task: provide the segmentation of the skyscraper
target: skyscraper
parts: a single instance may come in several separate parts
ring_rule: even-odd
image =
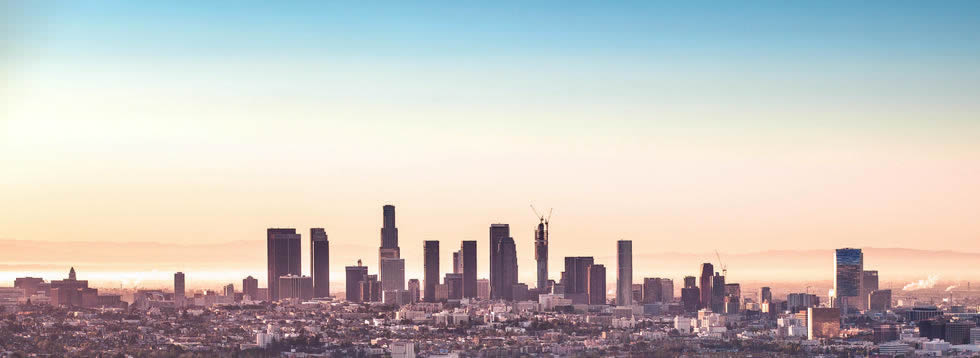
[[[617,243],[617,260],[618,264],[617,277],[617,287],[616,304],[620,306],[628,305],[632,305],[632,241],[628,240],[619,240]]]
[[[462,265],[461,258],[462,250],[457,250],[452,253],[452,268],[453,272],[451,273],[462,273]]]
[[[667,278],[663,278],[661,282],[662,293],[661,297],[663,302],[669,303],[674,301],[674,285],[672,279]]]
[[[594,264],[594,257],[581,257],[565,257],[565,270],[563,274],[564,278],[564,290],[566,295],[583,294],[588,292],[588,267]]]
[[[870,294],[879,289],[878,270],[864,270],[862,276],[862,287],[861,294],[859,298],[859,306],[864,309],[869,309],[870,307],[868,304]]]
[[[477,288],[477,241],[463,241],[461,244],[461,260],[463,279],[463,298],[476,298],[478,293]]]
[[[834,292],[835,296],[832,300],[833,307],[840,307],[842,312],[846,313],[848,306],[853,307],[859,307],[859,298],[862,289],[863,269],[863,254],[861,249],[847,248],[844,248],[835,250],[835,263]]]
[[[501,267],[499,251],[499,244],[502,239],[509,236],[509,224],[491,224],[489,231],[489,246],[490,268],[490,299],[500,299],[503,291],[500,274]]]
[[[696,288],[697,286],[697,278],[694,276],[685,276],[684,279],[684,288]]]
[[[268,228],[267,235],[268,288],[270,301],[276,301],[279,299],[278,278],[282,276],[301,274],[301,235],[296,233],[295,229],[287,228]]]
[[[174,280],[175,304],[179,307],[184,307],[186,298],[185,287],[185,276],[183,272],[176,272],[174,275]]]
[[[382,258],[381,263],[380,272],[384,274],[381,278],[381,287],[382,291],[405,290],[405,260],[401,258]]]
[[[540,291],[546,289],[548,282],[548,224],[542,216],[542,218],[534,232],[535,242],[535,258],[537,265],[537,287]]]
[[[408,290],[410,293],[412,303],[420,302],[420,283],[418,279],[410,279],[408,282]]]
[[[247,276],[247,277],[243,279],[243,295],[250,297],[253,300],[259,300],[258,293],[258,280],[251,276]]]
[[[663,299],[662,295],[663,291],[662,280],[661,278],[644,278],[643,283],[643,303],[650,303],[663,302]]]
[[[716,313],[722,313],[726,312],[725,303],[726,291],[725,276],[722,276],[720,273],[716,272],[712,278],[711,303],[710,309]]]
[[[704,263],[701,265],[700,284],[700,308],[711,308],[712,281],[714,272],[712,263]]]
[[[459,273],[446,273],[444,278],[444,282],[448,289],[447,295],[448,299],[459,299],[463,298],[463,274]]]
[[[358,260],[357,266],[346,266],[346,279],[345,290],[346,300],[352,302],[362,302],[362,292],[361,283],[367,281],[368,275],[368,269],[366,266],[362,266],[360,260]]]
[[[587,271],[587,280],[588,304],[593,305],[602,305],[606,304],[606,270],[604,265],[589,265]]]
[[[435,302],[435,294],[436,286],[439,285],[439,241],[431,240],[426,240],[424,243],[424,283],[423,296],[425,302]]]
[[[398,230],[395,223],[395,207],[392,205],[383,205],[383,225],[380,230],[381,244],[379,248],[379,258],[378,262],[380,282],[389,282],[392,286],[405,287],[403,268],[401,276],[402,278],[400,282],[395,282],[394,279],[387,279],[384,277],[388,274],[381,262],[385,259],[396,259],[400,258],[400,249],[398,243]],[[392,276],[398,276],[398,272],[392,272]],[[389,264],[389,268],[394,267]]]
[[[761,293],[760,302],[772,302],[772,295],[771,288],[769,287],[762,287],[761,289]]]
[[[501,298],[507,300],[514,300],[513,290],[513,286],[518,283],[518,267],[515,240],[511,237],[505,237],[500,240],[498,244],[498,252],[500,264],[499,279],[501,291]]]
[[[310,239],[310,256],[311,276],[313,280],[314,290],[314,297],[330,297],[329,251],[329,243],[327,235],[323,228],[311,228]]]

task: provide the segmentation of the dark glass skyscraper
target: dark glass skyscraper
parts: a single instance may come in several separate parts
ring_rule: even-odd
[[[712,279],[711,302],[710,308],[714,313],[722,313],[726,312],[725,304],[726,290],[725,276],[723,276],[716,271]]]
[[[587,271],[587,280],[588,304],[593,305],[602,305],[606,304],[606,270],[604,265],[589,265]]]
[[[714,272],[713,269],[713,265],[709,263],[704,263],[701,265],[700,282],[700,308],[711,308],[712,284],[712,280]]]
[[[463,281],[463,298],[473,298],[477,297],[477,241],[463,241],[461,245],[461,254]]]
[[[267,231],[267,237],[268,289],[270,301],[277,301],[279,298],[278,281],[279,277],[289,275],[301,275],[301,235],[296,233],[295,229],[287,228],[269,228]]]
[[[859,297],[861,293],[863,273],[863,254],[861,249],[847,248],[835,250],[835,264],[834,291],[837,302],[833,302],[835,306],[840,305],[846,313],[846,306],[857,306],[859,303]]]
[[[489,247],[490,269],[490,295],[491,299],[500,299],[503,291],[501,283],[501,265],[499,251],[499,244],[502,239],[510,236],[508,224],[491,224],[489,231]]]
[[[185,276],[183,272],[178,272],[174,274],[174,282],[175,302],[178,307],[181,307],[185,305],[185,300],[186,296],[185,289]]]
[[[574,294],[587,293],[588,289],[588,267],[594,264],[594,257],[565,257],[565,262],[564,281],[563,283],[566,294]]]
[[[436,286],[439,285],[439,241],[431,240],[426,240],[424,243],[424,277],[423,300],[426,302],[435,302],[435,296]]]
[[[620,306],[628,305],[632,305],[632,241],[628,240],[619,240],[617,243],[617,260],[618,264],[617,271],[617,287],[616,304]]]
[[[392,205],[383,205],[383,225],[381,229],[381,249],[396,249],[399,247],[398,242],[398,231],[395,220],[395,207]]]
[[[330,297],[329,249],[329,244],[328,237],[323,228],[311,228],[310,239],[310,257],[311,275],[314,287],[313,292],[313,297]]]
[[[367,281],[368,277],[368,269],[366,266],[362,266],[360,260],[358,260],[358,266],[346,266],[346,281],[345,285],[346,291],[345,293],[347,301],[354,302],[360,302],[370,300],[362,297],[362,283]]]
[[[537,265],[537,287],[539,290],[543,290],[547,288],[548,280],[548,225],[542,218],[537,227],[534,234],[535,240],[535,257]]]
[[[513,290],[513,286],[518,283],[518,267],[515,240],[511,237],[505,237],[500,240],[498,244],[498,252],[500,263],[499,280],[501,293],[500,298],[510,300],[514,300]]]

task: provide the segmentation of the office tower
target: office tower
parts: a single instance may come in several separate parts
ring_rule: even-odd
[[[44,283],[43,278],[29,277],[20,277],[15,279],[14,284],[14,288],[19,288],[24,290],[24,297],[30,297],[38,292],[41,288]]]
[[[446,273],[445,275],[444,282],[448,289],[447,295],[448,299],[463,299],[463,274],[459,273]]]
[[[669,303],[674,301],[674,285],[672,279],[667,278],[663,278],[661,281],[662,292],[661,296],[662,302]]]
[[[490,283],[488,279],[477,279],[477,298],[484,300],[490,300]]]
[[[420,294],[421,290],[420,283],[418,279],[410,279],[408,282],[408,290],[410,293],[412,303],[420,302]]]
[[[711,310],[716,313],[725,313],[725,300],[726,294],[725,281],[725,277],[716,272],[712,279],[711,304]]]
[[[710,309],[712,301],[711,300],[713,273],[713,265],[709,263],[704,263],[701,265],[700,282],[700,307]]]
[[[514,300],[513,291],[513,285],[518,284],[518,268],[516,252],[516,244],[512,237],[501,238],[498,244],[499,245],[498,252],[500,264],[500,272],[499,270],[500,283],[502,290],[500,299],[510,300]]]
[[[637,303],[641,303],[643,299],[643,285],[641,284],[632,284],[631,287],[632,302]]]
[[[368,273],[368,269],[366,266],[362,266],[360,259],[357,266],[346,266],[346,281],[345,290],[346,300],[352,302],[362,302],[361,283],[367,280]]]
[[[513,302],[514,301],[524,301],[528,300],[529,296],[529,288],[527,284],[521,283],[517,283],[512,285],[511,292]]]
[[[724,285],[725,291],[725,298],[724,296],[725,304],[725,313],[733,314],[739,312],[740,308],[741,295],[740,290],[740,284],[736,283],[727,283]]]
[[[870,293],[868,299],[868,309],[875,311],[883,311],[887,310],[891,308],[891,300],[892,292],[889,288],[884,290],[875,290]]]
[[[663,291],[662,282],[662,278],[644,278],[643,283],[643,303],[650,303],[663,302],[662,295]]]
[[[247,296],[253,300],[259,300],[258,293],[258,280],[251,276],[247,276],[243,281],[243,295]]]
[[[694,276],[685,276],[684,279],[684,284],[683,288],[696,288],[697,286],[697,278]]]
[[[876,324],[872,326],[872,342],[876,344],[899,340],[901,335],[901,326],[894,324]]]
[[[542,218],[534,232],[535,242],[535,258],[537,265],[537,287],[540,291],[546,288],[548,280],[548,224],[542,216]]]
[[[617,243],[617,260],[618,264],[617,279],[617,287],[616,304],[620,306],[628,305],[632,305],[632,241],[628,240],[619,240]]]
[[[186,302],[185,281],[185,276],[183,272],[176,272],[174,275],[174,288],[175,296],[174,300],[176,306],[181,307],[185,306]]]
[[[405,263],[404,259],[398,258],[381,258],[381,285],[383,291],[400,290],[405,290]]]
[[[953,345],[963,345],[970,344],[970,330],[977,327],[977,323],[972,320],[963,320],[959,321],[953,321],[945,323],[944,337],[943,339]]]
[[[491,224],[489,231],[489,246],[490,268],[490,295],[491,299],[500,299],[503,289],[500,273],[501,268],[499,250],[499,244],[502,239],[509,236],[509,224]]]
[[[787,309],[791,312],[805,311],[808,307],[815,307],[819,306],[819,299],[816,295],[812,294],[802,293],[791,293],[787,295]]]
[[[230,283],[223,287],[223,296],[232,296],[232,298],[235,294],[234,285]]]
[[[693,287],[688,287],[682,288],[681,293],[681,301],[683,305],[686,312],[693,312],[697,311],[700,304],[700,290],[695,286]]]
[[[772,302],[772,295],[771,288],[769,287],[762,287],[761,290],[760,302]]]
[[[424,290],[423,294],[425,302],[436,302],[435,293],[436,286],[439,285],[439,241],[432,240],[428,240],[424,242]]]
[[[274,301],[279,300],[278,277],[289,275],[301,275],[301,235],[296,233],[295,229],[283,228],[271,228],[267,230],[267,252],[269,300]]]
[[[381,282],[389,282],[395,286],[399,285],[404,288],[404,279],[401,280],[400,283],[395,280],[386,280],[385,277],[387,273],[383,270],[382,261],[389,258],[397,259],[400,258],[400,249],[398,243],[398,230],[395,223],[395,207],[392,205],[383,205],[383,225],[380,230],[381,244],[379,248],[379,258],[378,262],[379,272]]]
[[[382,299],[382,294],[381,283],[378,279],[378,275],[368,275],[365,281],[360,282],[361,288],[361,298],[363,302],[380,302]]]
[[[329,265],[329,244],[328,237],[323,228],[311,228],[310,233],[310,256],[311,276],[313,280],[314,288],[314,297],[322,298],[330,296],[330,290],[329,286],[330,282]]]
[[[463,298],[477,298],[477,241],[463,241],[461,244],[461,259],[463,279]]]
[[[564,280],[563,282],[565,294],[574,294],[587,293],[588,281],[587,277],[588,273],[588,267],[594,264],[594,257],[565,257],[565,270],[563,273]]]
[[[295,275],[287,275],[279,277],[278,286],[280,290],[280,300],[290,299],[307,300],[312,299],[314,295],[314,281],[312,277]]]
[[[599,265],[588,265],[586,272],[586,277],[588,300],[588,304],[593,305],[606,305],[606,270],[604,265]]]
[[[861,283],[862,287],[858,306],[864,309],[869,309],[868,301],[871,293],[879,288],[878,271],[876,270],[866,270],[862,272],[862,281]]]
[[[835,308],[824,308],[812,307],[807,309],[807,319],[808,339],[811,340],[833,338],[837,337],[840,332],[840,319],[841,313],[839,309]]]
[[[834,297],[831,302],[833,306],[842,308],[842,312],[846,313],[848,306],[857,307],[858,302],[862,287],[863,269],[863,254],[861,249],[844,248],[835,250],[835,256]]]
[[[453,262],[452,265],[453,273],[462,273],[462,267],[461,256],[462,250],[459,250],[452,253],[452,258]]]

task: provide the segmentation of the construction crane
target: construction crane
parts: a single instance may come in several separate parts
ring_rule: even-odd
[[[548,226],[553,209],[553,208],[549,209],[548,216],[546,217],[540,214],[533,205],[532,203],[530,206],[536,217],[538,217],[541,222],[545,224],[546,228]]]
[[[727,277],[727,266],[722,263],[722,260],[721,260],[719,251],[716,248],[716,256],[718,260],[719,266],[721,267],[722,271],[722,275]]]

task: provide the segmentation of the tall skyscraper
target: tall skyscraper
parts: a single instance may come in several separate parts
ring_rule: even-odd
[[[463,278],[463,298],[476,298],[478,293],[477,288],[477,241],[463,241],[461,244],[461,262]]]
[[[500,299],[503,291],[500,274],[501,267],[499,251],[499,244],[502,239],[510,236],[508,224],[491,224],[489,231],[489,246],[490,268],[490,299]]]
[[[405,290],[405,263],[404,259],[398,258],[382,258],[380,271],[384,274],[381,278],[381,287],[382,291]]]
[[[454,251],[452,254],[452,261],[453,259],[452,268],[453,272],[451,273],[462,273],[462,263],[461,258],[462,250],[457,250],[459,251]]]
[[[310,254],[311,276],[313,280],[314,290],[314,297],[330,297],[329,251],[329,243],[327,235],[323,228],[311,228],[310,239]]]
[[[383,282],[389,282],[394,286],[398,286],[404,288],[404,273],[402,268],[401,280],[399,283],[392,280],[386,280],[385,276],[388,274],[382,264],[383,259],[396,259],[400,258],[400,249],[398,243],[398,231],[395,221],[395,207],[392,205],[383,205],[383,225],[380,230],[381,244],[379,248],[379,258],[378,263],[380,280],[383,287]],[[392,275],[397,276],[398,272],[393,272]]]
[[[278,278],[282,276],[293,275],[301,275],[301,235],[296,233],[295,229],[287,228],[268,228],[267,235],[268,288],[270,301],[276,301],[279,299]]]
[[[535,241],[535,258],[537,265],[537,287],[539,290],[543,290],[547,288],[548,280],[548,233],[549,225],[542,216],[534,233]]]
[[[663,279],[659,278],[644,278],[643,283],[643,303],[652,303],[663,302],[663,296],[662,298],[663,288],[662,283]]]
[[[249,297],[253,300],[259,300],[258,293],[258,280],[251,276],[247,276],[247,277],[243,279],[243,294]]]
[[[176,272],[174,275],[174,280],[175,304],[179,307],[183,307],[186,303],[185,280],[185,276],[183,272]]]
[[[593,305],[602,305],[606,304],[606,270],[604,265],[589,265],[587,271],[587,282],[588,304]]]
[[[868,301],[871,293],[879,289],[878,272],[877,270],[864,270],[862,276],[862,287],[861,294],[859,298],[859,306],[864,309],[869,309]]]
[[[771,288],[769,287],[762,287],[761,289],[761,293],[760,302],[772,302],[772,295]]]
[[[617,260],[618,264],[617,271],[617,287],[616,304],[620,306],[628,305],[632,305],[632,241],[628,240],[619,240],[617,243]]]
[[[498,244],[498,253],[500,260],[500,269],[499,273],[501,293],[500,298],[507,300],[514,300],[513,290],[513,286],[518,283],[518,267],[515,240],[511,237],[501,238]]]
[[[431,240],[426,240],[424,243],[424,283],[423,296],[425,302],[436,302],[435,295],[436,286],[439,285],[439,241]]]
[[[711,303],[710,309],[716,313],[725,313],[726,311],[725,305],[726,289],[725,276],[722,276],[720,273],[716,272],[712,278]]]
[[[832,300],[833,307],[840,307],[842,312],[846,313],[848,306],[853,307],[858,307],[862,287],[863,271],[863,254],[861,249],[847,248],[843,248],[835,250],[835,263],[834,292],[835,296]]]
[[[700,282],[700,308],[704,308],[711,309],[711,305],[712,281],[714,272],[712,263],[704,263],[701,265]]]
[[[663,278],[661,282],[662,293],[661,297],[663,302],[669,303],[674,302],[674,285],[672,279],[667,278]]]
[[[368,280],[368,268],[362,265],[360,260],[358,260],[357,266],[346,266],[346,279],[345,290],[346,300],[352,302],[362,302],[362,283]]]
[[[565,294],[580,294],[588,292],[588,267],[594,264],[594,257],[565,257],[565,271],[563,272],[564,280],[563,282]]]

